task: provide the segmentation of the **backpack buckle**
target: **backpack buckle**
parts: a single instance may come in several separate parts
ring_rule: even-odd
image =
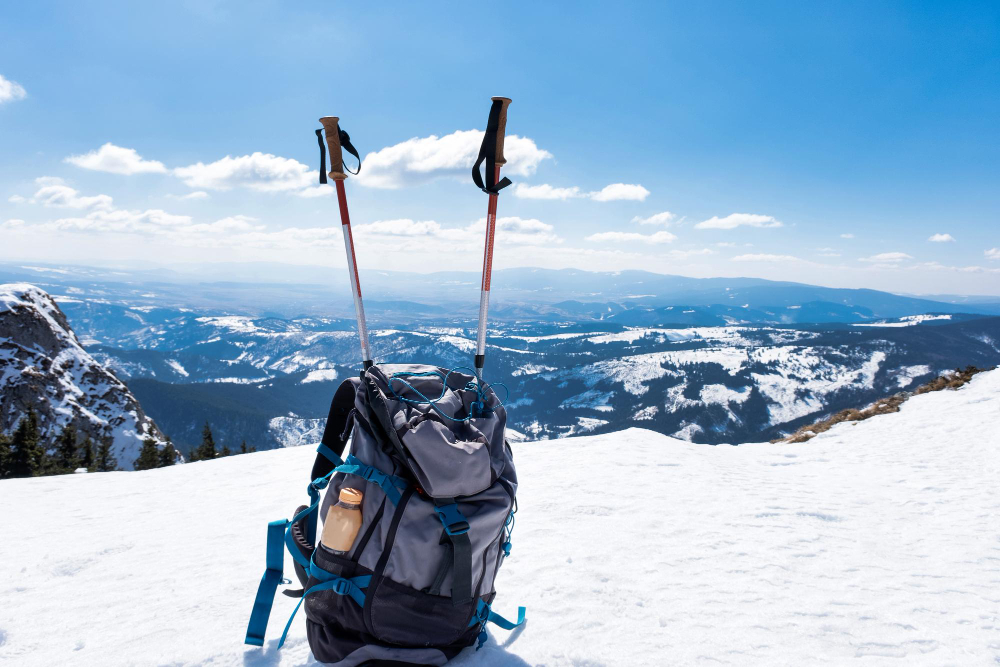
[[[435,511],[445,530],[449,536],[462,535],[468,532],[470,527],[467,520],[458,508],[456,503],[453,502],[449,504],[441,506],[435,506]]]
[[[336,582],[333,588],[334,592],[342,596],[349,594],[352,584],[349,580],[343,578],[339,578]]]

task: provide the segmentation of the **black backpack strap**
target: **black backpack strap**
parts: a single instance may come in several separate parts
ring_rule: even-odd
[[[503,105],[502,100],[494,99],[490,111],[486,130],[477,159],[472,169],[472,177],[475,184],[487,194],[498,194],[500,190],[512,184],[510,179],[505,177],[498,183],[495,182],[496,172],[496,147],[500,121],[500,116]],[[485,185],[479,168],[486,161],[486,182]]]
[[[468,534],[470,526],[466,518],[459,510],[455,500],[451,498],[434,498],[435,511],[444,527],[445,534],[452,545],[452,570],[453,574],[452,589],[452,603],[457,606],[469,603],[473,599],[472,582],[472,554],[471,541]]]
[[[351,434],[347,427],[354,407],[355,398],[357,391],[357,381],[352,378],[342,382],[333,398],[324,431],[311,474],[312,481],[327,475],[343,462],[342,457]]]

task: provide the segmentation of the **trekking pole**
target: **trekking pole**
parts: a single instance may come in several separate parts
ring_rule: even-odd
[[[360,157],[350,141],[349,135],[339,128],[339,117],[324,117],[319,119],[325,130],[326,140],[330,156],[330,166],[329,177],[335,181],[350,280],[355,307],[364,371],[373,365],[360,286],[356,259],[350,225],[344,182],[347,177],[343,163],[342,146],[358,158],[360,171]],[[327,183],[323,156],[323,145],[321,137],[322,130],[317,130],[321,152],[320,183]]]
[[[512,183],[508,178],[500,179],[501,166],[506,163],[503,154],[507,109],[512,100],[504,97],[493,97],[486,130],[477,160],[472,170],[473,180],[477,186],[489,195],[482,277],[476,351],[474,362],[477,379],[481,386],[485,360],[487,325],[497,205],[499,191]],[[484,184],[479,167],[485,161],[486,183]]]

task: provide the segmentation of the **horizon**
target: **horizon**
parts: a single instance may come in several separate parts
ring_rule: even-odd
[[[337,113],[363,156],[361,173],[347,182],[360,271],[395,270],[445,265],[460,271],[479,271],[486,201],[467,174],[482,135],[490,94],[511,96],[505,174],[515,182],[500,197],[495,268],[541,268],[612,272],[632,269],[691,278],[750,278],[911,295],[1000,296],[1000,129],[992,120],[1000,110],[1000,6],[982,2],[956,7],[906,6],[771,7],[630,5],[610,14],[597,4],[577,4],[574,12],[523,4],[504,14],[467,6],[460,15],[397,3],[388,13],[341,5],[336,13],[264,2],[82,8],[67,2],[44,2],[12,8],[0,53],[0,261],[27,264],[143,263],[164,268],[261,262],[344,271],[343,250],[333,188],[317,184],[316,118]],[[490,21],[498,42],[518,46],[492,54],[481,48],[476,29]],[[334,78],[324,69],[330,44],[342,44]]]

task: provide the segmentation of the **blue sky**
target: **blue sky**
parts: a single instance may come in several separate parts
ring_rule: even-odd
[[[177,266],[205,262],[264,261],[342,266],[344,258],[334,196],[315,185],[318,151],[313,134],[318,116],[338,114],[366,158],[361,176],[347,183],[361,267],[430,270],[446,267],[479,269],[486,200],[466,174],[493,95],[511,96],[507,172],[515,182],[500,198],[497,264],[618,270],[632,268],[696,276],[742,275],[917,293],[1000,293],[1000,6],[996,3],[715,3],[504,3],[499,11],[478,3],[90,3],[32,2],[6,8],[0,26],[0,260]]]

